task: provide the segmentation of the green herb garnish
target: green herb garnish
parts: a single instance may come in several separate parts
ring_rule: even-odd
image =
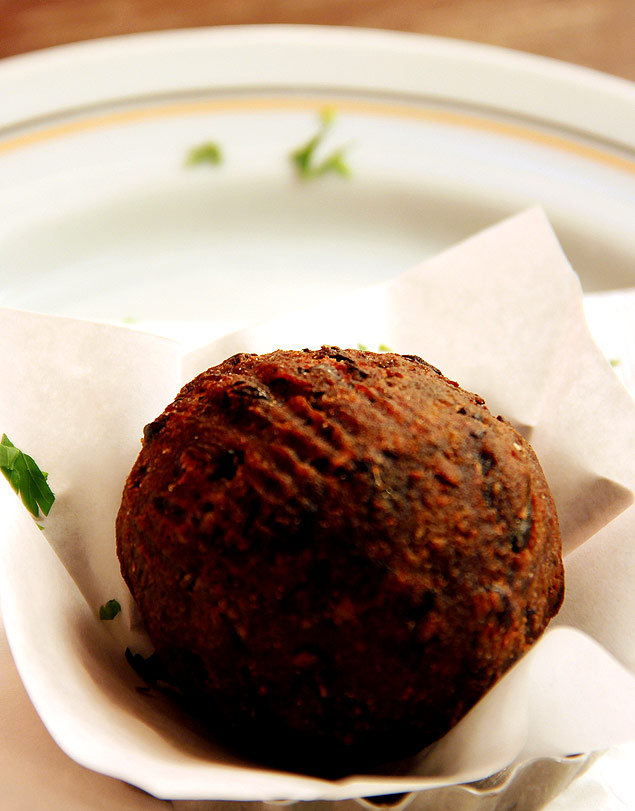
[[[121,611],[121,604],[115,599],[111,599],[99,608],[99,620],[113,620]]]
[[[221,149],[217,143],[210,141],[199,145],[191,149],[188,153],[186,161],[186,165],[190,166],[194,166],[206,164],[211,165],[219,165],[222,161],[223,157]]]
[[[317,133],[305,144],[292,152],[290,157],[299,177],[304,180],[314,179],[329,173],[334,173],[343,176],[349,176],[351,172],[349,167],[345,160],[345,147],[339,148],[320,161],[316,161],[316,152],[324,140],[333,123],[335,116],[333,110],[327,109],[320,112],[320,124]]]
[[[384,343],[380,343],[378,346],[378,352],[392,352],[392,349]],[[357,346],[358,350],[366,351],[368,350],[368,346],[362,343],[358,343]]]
[[[34,518],[38,518],[41,512],[46,516],[49,512],[54,501],[55,497],[47,482],[47,473],[41,471],[33,459],[14,446],[4,433],[0,441],[0,468],[3,474]]]

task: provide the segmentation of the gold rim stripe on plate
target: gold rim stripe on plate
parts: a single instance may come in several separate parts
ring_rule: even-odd
[[[305,109],[318,110],[326,108],[339,112],[346,112],[371,116],[407,118],[475,130],[526,141],[570,154],[635,174],[635,159],[630,159],[572,139],[562,135],[535,130],[517,123],[492,120],[472,114],[460,112],[418,108],[403,104],[348,100],[331,100],[288,98],[239,98],[177,102],[159,105],[122,110],[76,119],[12,137],[0,143],[0,155],[37,145],[52,140],[81,134],[88,131],[153,120],[206,113],[214,113],[292,110]]]

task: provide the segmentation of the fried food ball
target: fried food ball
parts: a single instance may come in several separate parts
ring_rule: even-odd
[[[539,636],[563,601],[564,581],[557,513],[543,473],[532,447],[501,417],[493,417],[479,396],[465,391],[419,357],[324,347],[311,350],[236,355],[196,377],[144,432],[143,448],[128,478],[116,524],[118,554],[125,579],[137,603],[157,653],[170,676],[197,710],[284,766],[329,773],[362,768],[413,754],[448,731]]]

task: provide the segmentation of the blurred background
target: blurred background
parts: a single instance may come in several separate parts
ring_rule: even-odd
[[[635,0],[342,0],[190,0],[21,0],[0,0],[0,58],[75,41],[136,32],[188,27],[272,23],[336,25],[402,30],[464,39],[498,45],[564,60],[635,80]]]

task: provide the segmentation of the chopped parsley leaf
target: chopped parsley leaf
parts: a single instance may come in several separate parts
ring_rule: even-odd
[[[351,174],[350,169],[345,159],[345,147],[338,148],[319,162],[316,158],[316,152],[324,140],[333,123],[335,115],[331,109],[321,111],[319,128],[316,134],[303,145],[291,153],[290,159],[299,177],[304,180],[315,179],[326,174],[331,173],[347,176]]]
[[[113,620],[121,611],[121,604],[115,599],[111,599],[99,608],[99,620]]]
[[[191,149],[188,153],[186,161],[186,165],[191,166],[196,166],[205,164],[212,165],[218,165],[222,162],[223,156],[220,146],[214,142],[210,141],[201,144]]]
[[[392,352],[392,349],[384,343],[380,343],[378,346],[378,352]],[[357,346],[358,349],[364,351],[368,351],[368,346],[362,343],[358,343]]]
[[[56,498],[47,482],[47,473],[41,471],[33,459],[14,446],[4,433],[0,441],[0,469],[16,493],[20,496],[23,503],[34,518],[39,518],[40,512],[47,516]]]

